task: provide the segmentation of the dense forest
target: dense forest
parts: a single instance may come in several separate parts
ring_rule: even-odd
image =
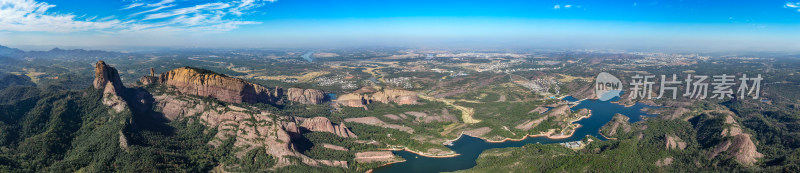
[[[262,171],[271,166],[274,160],[260,150],[249,151],[245,157],[239,158],[232,155],[230,141],[220,147],[215,148],[207,144],[213,137],[216,132],[197,121],[184,120],[167,122],[145,116],[132,116],[131,111],[116,112],[101,103],[102,92],[92,88],[71,91],[52,87],[45,89],[15,86],[0,90],[0,160],[0,172],[157,172],[161,171],[176,172],[208,172],[221,163],[240,165],[242,171]]]

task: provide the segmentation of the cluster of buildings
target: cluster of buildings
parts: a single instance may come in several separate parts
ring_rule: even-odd
[[[406,89],[414,88],[411,82],[409,77],[396,77],[398,78],[393,78],[387,79],[385,80],[387,84],[388,85],[396,87],[400,87]]]
[[[522,80],[514,82],[526,88],[530,89],[535,93],[544,93],[549,92],[550,88],[556,91],[557,92],[552,94],[559,94],[560,87],[559,86],[560,82],[551,78],[547,79],[539,78],[540,79],[535,79],[527,81]]]
[[[435,55],[435,57],[443,57],[464,58],[496,58],[501,57],[520,58],[524,58],[528,56],[524,54],[506,53],[440,53]]]
[[[561,145],[568,148],[572,149],[576,149],[582,147],[584,145],[582,141],[571,141],[573,142],[568,142],[558,143]]]
[[[476,71],[481,72],[488,71],[492,71],[498,73],[503,72],[502,68],[503,69],[510,67],[512,63],[503,62],[499,63],[494,63],[484,64],[478,65]]]
[[[692,64],[699,60],[701,61],[710,59],[710,56],[703,56],[696,54],[682,54],[660,53],[633,52],[630,54],[642,56],[644,58],[634,60],[634,63],[640,64],[657,65],[687,65]]]
[[[314,79],[318,86],[331,86],[340,85],[342,89],[355,89],[359,88],[355,81],[344,80],[345,75],[336,75],[332,77],[319,77],[315,79]]]

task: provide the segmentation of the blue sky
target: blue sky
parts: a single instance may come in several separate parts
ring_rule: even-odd
[[[0,0],[0,45],[82,47],[120,46],[215,47],[330,47],[353,46],[467,47],[598,48],[614,48],[618,49],[637,48],[731,50],[742,49],[792,51],[800,50],[800,8],[800,1],[721,1],[717,0],[695,1],[686,0],[674,1],[584,1],[494,0],[490,1],[454,0],[417,0],[395,1],[373,0],[232,0]]]

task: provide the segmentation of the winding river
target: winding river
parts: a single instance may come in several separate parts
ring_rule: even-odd
[[[640,110],[650,106],[638,103],[629,107],[611,102],[619,99],[617,98],[608,101],[590,100],[583,100],[570,109],[574,111],[585,108],[591,110],[592,114],[589,118],[587,118],[574,122],[582,126],[577,128],[571,137],[560,139],[552,139],[545,137],[537,137],[529,138],[519,141],[508,141],[496,143],[488,142],[479,138],[463,135],[457,140],[452,143],[454,145],[446,146],[460,155],[457,156],[440,158],[426,157],[406,151],[393,151],[393,153],[405,159],[405,162],[396,163],[374,169],[375,173],[401,173],[412,172],[416,173],[433,172],[448,172],[462,170],[471,168],[476,165],[476,160],[484,150],[496,148],[519,147],[532,143],[540,143],[545,144],[566,142],[582,140],[586,135],[590,135],[602,140],[606,140],[606,138],[599,134],[600,128],[612,119],[613,115],[619,113],[630,117],[629,122],[633,123],[642,120],[642,116],[654,117]],[[571,97],[564,98],[564,100],[573,102],[578,101]]]

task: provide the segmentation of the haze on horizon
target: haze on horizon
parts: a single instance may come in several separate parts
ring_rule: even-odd
[[[160,47],[279,48],[386,46],[427,47],[591,48],[608,49],[670,49],[700,51],[776,51],[797,52],[800,48],[800,2],[770,0],[766,1],[632,1],[599,2],[582,0],[570,1],[527,1],[501,0],[497,1],[449,0],[432,2],[419,0],[401,1],[341,0],[302,1],[298,0],[236,0],[230,1],[208,0],[189,1],[183,0],[121,0],[117,1],[97,0],[60,1],[52,0],[0,0],[0,45],[33,49],[61,48]]]

